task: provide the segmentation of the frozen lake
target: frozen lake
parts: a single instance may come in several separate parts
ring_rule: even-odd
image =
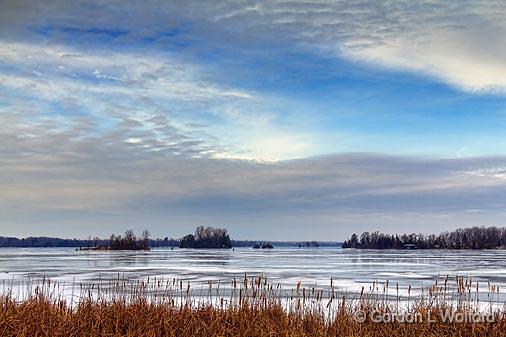
[[[482,251],[412,250],[345,250],[334,248],[276,248],[272,250],[254,250],[250,248],[237,248],[233,250],[203,250],[157,249],[147,252],[78,251],[68,248],[0,249],[0,279],[4,286],[14,286],[22,284],[28,280],[44,277],[61,282],[91,283],[100,280],[123,278],[128,279],[143,279],[150,277],[174,278],[185,281],[190,281],[193,285],[204,284],[211,280],[227,283],[234,278],[263,275],[271,282],[286,287],[292,287],[301,281],[303,285],[324,287],[329,285],[331,277],[335,287],[345,290],[354,291],[375,281],[388,281],[393,285],[399,284],[399,289],[406,289],[410,284],[413,288],[430,286],[437,276],[472,276],[473,282],[481,282],[484,292],[488,282],[506,289],[506,251],[498,250]]]

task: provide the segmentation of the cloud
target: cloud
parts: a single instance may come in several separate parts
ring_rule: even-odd
[[[503,19],[506,14],[506,8],[501,1],[493,0],[474,2],[456,0],[448,1],[431,1],[419,0],[402,3],[391,1],[259,1],[253,3],[245,1],[177,1],[161,6],[157,1],[145,1],[141,4],[136,4],[96,1],[92,3],[77,3],[70,5],[56,0],[36,3],[19,1],[16,5],[2,4],[0,37],[31,40],[42,34],[46,40],[58,43],[71,43],[76,40],[85,45],[102,41],[110,45],[125,46],[139,45],[148,40],[159,49],[176,48],[186,55],[215,53],[221,50],[234,49],[236,56],[240,48],[258,56],[267,45],[271,54],[275,55],[277,48],[287,48],[292,45],[311,50],[394,69],[424,74],[465,91],[504,93],[506,88],[506,67],[503,61],[506,56],[506,25]],[[102,76],[98,68],[96,76]]]
[[[397,2],[357,1],[173,1],[163,6],[157,1],[130,2],[104,1],[85,2],[21,1],[0,3],[0,224],[2,232],[32,234],[68,233],[109,235],[109,231],[147,223],[157,235],[184,234],[191,226],[201,223],[229,226],[236,237],[269,236],[278,240],[311,235],[316,239],[343,239],[352,230],[383,228],[398,231],[439,231],[440,224],[448,227],[496,221],[503,218],[506,195],[504,156],[449,159],[434,159],[411,156],[399,157],[374,154],[343,154],[292,160],[318,153],[323,134],[311,131],[310,123],[319,113],[300,113],[297,97],[305,88],[299,88],[290,99],[280,97],[257,84],[282,83],[275,67],[289,61],[289,54],[328,56],[427,76],[470,93],[505,93],[505,6],[500,2],[425,1]],[[329,137],[330,150],[336,151],[335,138]],[[299,76],[311,76],[306,68]]]
[[[506,27],[492,27],[488,30],[478,27],[454,27],[424,28],[411,27],[416,32],[416,36],[412,30],[411,34],[404,33],[387,40],[381,44],[347,48],[343,49],[344,55],[350,58],[377,64],[396,70],[404,70],[427,75],[464,91],[475,93],[492,93],[502,95],[506,93],[506,66],[502,60],[506,57],[506,48],[501,50],[497,45],[505,45],[504,35],[506,31]],[[477,38],[473,39],[469,37],[476,34],[481,33],[482,38],[493,40],[492,44],[484,43]]]
[[[0,210],[5,231],[22,233],[65,232],[87,235],[86,231],[107,236],[109,231],[123,229],[126,220],[130,226],[148,225],[154,233],[175,235],[182,234],[197,223],[211,223],[230,227],[236,237],[272,236],[276,238],[292,238],[310,225],[316,229],[308,236],[317,239],[343,238],[349,234],[350,228],[368,230],[377,229],[378,223],[385,224],[385,231],[433,231],[470,224],[478,224],[500,218],[506,204],[506,182],[502,176],[506,162],[505,157],[463,158],[450,160],[391,156],[375,154],[344,154],[269,163],[177,155],[172,151],[152,151],[141,143],[111,142],[108,135],[75,139],[74,132],[55,131],[34,137],[21,137],[3,130],[0,151]]]
[[[18,121],[31,125],[49,123],[51,128],[60,130],[73,128],[73,132],[83,131],[78,124],[84,121],[93,122],[95,126],[87,130],[88,135],[106,132],[117,141],[139,146],[149,147],[153,150],[184,151],[183,146],[195,155],[270,160],[286,159],[303,156],[307,146],[284,146],[275,151],[266,145],[272,138],[296,139],[295,133],[302,133],[297,128],[286,123],[281,127],[276,121],[276,98],[266,94],[230,87],[209,78],[209,71],[200,66],[182,60],[177,56],[167,53],[120,52],[100,50],[85,51],[62,45],[33,45],[26,43],[0,41],[0,87],[8,94],[0,111],[17,116]]]
[[[502,19],[506,13],[506,8],[502,2],[495,1],[475,2],[449,1],[428,1],[420,0],[403,3],[388,1],[343,1],[331,2],[317,1],[313,2],[297,1],[258,1],[255,6],[232,6],[224,13],[216,13],[214,17],[218,25],[238,25],[263,32],[270,31],[275,35],[288,37],[301,46],[305,46],[361,62],[366,62],[396,70],[405,70],[426,75],[463,90],[473,92],[492,92],[502,94],[506,93],[506,66],[503,60],[506,58],[506,25]]]
[[[10,43],[0,42],[0,86],[8,95],[0,109],[6,117],[14,121],[4,127],[12,126],[11,134],[19,131],[19,137],[43,137],[48,133],[70,132],[73,138],[86,137],[100,137],[109,141],[141,145],[157,151],[165,150],[177,153],[192,153],[196,155],[211,155],[215,152],[223,153],[224,147],[220,148],[201,127],[192,127],[187,121],[201,122],[205,128],[206,116],[198,111],[212,107],[216,114],[226,110],[227,105],[240,101],[249,101],[254,99],[249,93],[220,87],[204,80],[199,70],[192,66],[166,56],[150,57],[124,53],[86,53],[59,46],[34,46],[21,43]]]
[[[402,3],[388,1],[304,2],[258,2],[254,10],[246,9],[217,17],[218,21],[248,22],[250,26],[264,25],[281,34],[288,34],[300,44],[318,48],[324,52],[344,56],[353,60],[371,63],[396,70],[405,70],[424,74],[463,90],[473,92],[493,92],[501,94],[506,93],[506,66],[503,60],[506,58],[506,25],[502,19],[506,13],[506,7],[499,1],[472,2],[452,1],[427,1],[422,0]]]
[[[190,64],[186,64],[168,55],[158,56],[149,56],[132,53],[102,52],[80,53],[68,48],[57,46],[35,46],[19,43],[0,43],[0,56],[5,66],[7,74],[2,76],[2,85],[17,88],[30,88],[40,97],[51,99],[62,99],[71,92],[81,89],[93,93],[127,95],[131,94],[134,87],[137,97],[147,96],[176,98],[183,101],[200,102],[208,102],[212,100],[243,99],[252,99],[250,94],[236,90],[221,88],[204,80],[198,70]]]

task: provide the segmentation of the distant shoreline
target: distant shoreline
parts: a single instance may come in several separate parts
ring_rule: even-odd
[[[468,250],[489,250],[506,249],[506,227],[497,227],[493,226],[487,227],[476,227],[462,228],[449,232],[445,232],[438,234],[420,234],[415,233],[407,234],[385,234],[378,231],[374,232],[365,232],[358,236],[354,233],[350,239],[343,242],[342,248],[370,249],[423,250],[431,249]]]
[[[91,250],[97,242],[99,246],[105,246],[109,241],[109,239],[78,239],[66,239],[51,237],[31,237],[21,238],[0,236],[0,248],[80,248],[84,250]],[[248,247],[252,247],[259,242],[269,242],[275,247],[296,247],[300,244],[307,241],[283,241],[261,240],[231,240],[232,248]],[[180,239],[164,238],[166,239],[149,239],[149,248],[175,248],[179,247]],[[341,247],[343,242],[335,241],[315,241],[322,247]]]

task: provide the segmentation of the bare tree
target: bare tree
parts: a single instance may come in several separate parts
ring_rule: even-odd
[[[148,250],[149,248],[150,232],[147,230],[149,229],[144,229],[144,230],[141,235],[141,243],[142,247],[144,250]]]

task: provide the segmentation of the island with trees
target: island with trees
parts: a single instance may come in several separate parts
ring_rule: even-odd
[[[372,233],[366,232],[362,233],[359,238],[355,233],[347,240],[343,243],[342,248],[373,249],[506,249],[506,227],[501,228],[493,226],[491,227],[475,227],[459,229],[449,232],[444,232],[440,234],[410,234],[394,235],[381,233],[377,231]]]
[[[140,238],[136,237],[132,230],[127,230],[124,236],[116,235],[111,235],[110,240],[110,245],[106,248],[113,250],[150,250],[149,241],[150,243],[150,234],[148,230],[143,231]]]
[[[297,247],[302,248],[316,248],[320,247],[320,243],[316,241],[302,241],[304,242],[299,242],[297,243]]]
[[[98,238],[93,239],[88,246],[83,247],[81,246],[76,249],[79,250],[146,250],[144,251],[150,250],[150,233],[146,228],[141,234],[139,238],[134,234],[133,230],[127,230],[124,234],[124,236],[112,234],[109,240],[101,240]]]
[[[180,242],[179,247],[180,248],[207,249],[227,249],[232,248],[230,237],[226,228],[219,228],[199,226],[195,229],[195,234],[189,234],[183,237]]]
[[[258,243],[258,242],[254,244],[252,248],[255,249],[273,249],[274,247],[270,242],[266,242]]]

